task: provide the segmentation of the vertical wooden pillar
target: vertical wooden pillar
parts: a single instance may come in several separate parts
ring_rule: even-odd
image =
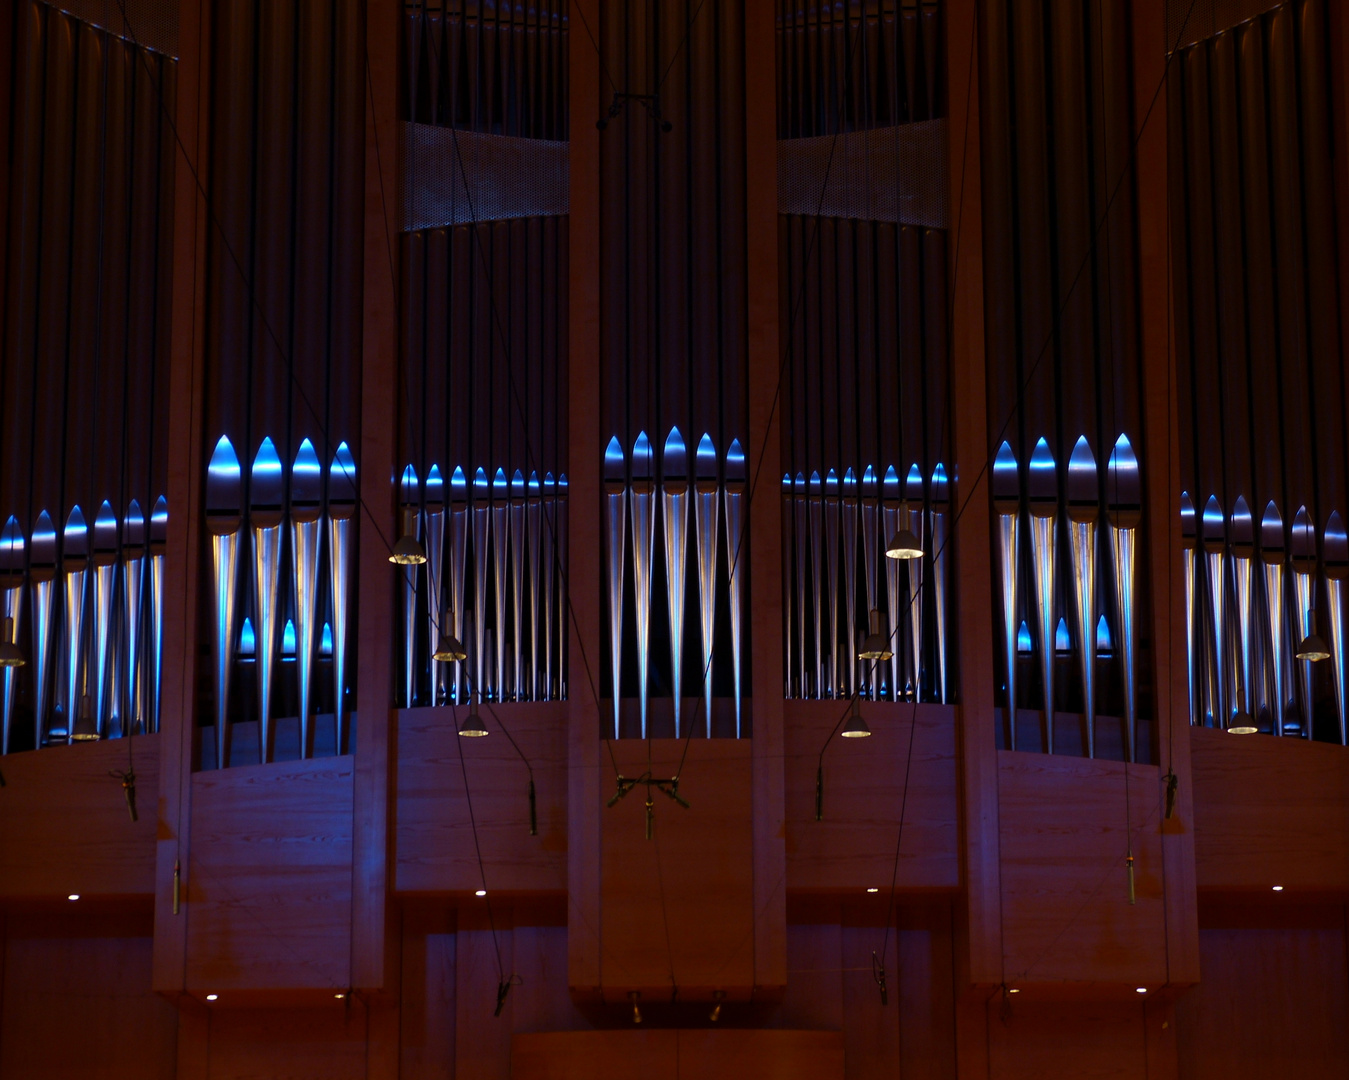
[[[776,149],[775,5],[772,0],[747,0],[745,36],[747,241],[748,341],[748,458],[752,488],[748,523],[751,657],[755,949],[754,974],[756,988],[766,990],[786,986],[786,952],[783,695],[782,528],[778,483],[781,472],[779,298]]]
[[[1179,514],[1179,444],[1169,263],[1166,88],[1152,98],[1167,69],[1165,0],[1134,0],[1133,9],[1134,122],[1140,126],[1135,161],[1138,196],[1139,272],[1145,430],[1142,463],[1146,483],[1143,544],[1150,567],[1153,658],[1162,781],[1156,794],[1162,843],[1166,918],[1166,958],[1169,984],[1188,985],[1198,980],[1198,943],[1187,679],[1185,659],[1184,587]],[[1174,818],[1164,818],[1165,774],[1170,768],[1179,780]],[[1138,828],[1157,828],[1151,822]]]
[[[600,65],[593,38],[599,40],[599,0],[573,0],[569,17],[569,116],[570,160],[568,367],[569,565],[563,568],[570,604],[568,670],[569,718],[568,857],[568,982],[576,996],[598,1000],[600,993],[600,860],[601,768],[608,769],[600,739],[598,697],[601,634],[600,433],[600,276],[599,195],[600,139],[595,124],[600,114]]]
[[[360,497],[357,578],[359,605],[357,669],[358,674],[353,827],[351,985],[378,990],[385,985],[388,871],[387,858],[391,845],[390,784],[391,758],[394,573],[388,561],[389,547],[398,538],[395,517],[395,448],[398,419],[397,296],[398,188],[398,41],[401,5],[394,0],[366,0],[366,54],[367,66],[362,397],[360,455],[357,462]]]
[[[961,845],[964,885],[957,942],[957,986],[992,987],[1002,982],[1002,961],[998,778],[992,629],[995,600],[992,594],[985,362],[982,216],[975,0],[952,0],[947,7],[949,174],[952,211],[950,229],[951,362],[955,466],[954,475],[959,527],[953,530],[954,590],[958,642],[958,752],[961,780]]]
[[[210,214],[196,180],[207,170],[209,98],[209,24],[207,0],[180,0],[174,125],[180,145],[174,158],[173,243],[169,393],[168,472],[169,533],[165,567],[164,646],[161,692],[161,753],[155,885],[155,922],[152,984],[157,991],[174,992],[184,987],[187,920],[185,906],[173,914],[174,866],[188,867],[191,778],[197,730],[195,724],[197,605],[201,545],[203,456],[202,405],[206,295],[205,253]],[[184,876],[182,896],[186,899],[188,883]]]

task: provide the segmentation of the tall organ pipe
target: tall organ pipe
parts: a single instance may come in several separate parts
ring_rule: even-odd
[[[226,768],[230,762],[229,690],[232,660],[238,617],[237,590],[240,536],[242,521],[242,469],[230,441],[222,435],[209,462],[206,489],[206,509],[207,529],[211,536],[213,560],[213,586],[215,605],[215,710],[216,768]]]
[[[545,696],[539,689],[542,666],[539,661],[539,623],[542,612],[540,566],[542,516],[541,495],[541,484],[536,471],[531,471],[527,483],[528,496],[526,506],[527,566],[528,588],[530,601],[526,616],[529,627],[528,683],[525,693],[526,700],[542,700]],[[517,655],[522,646],[517,642]]]
[[[806,644],[806,624],[808,619],[807,596],[807,586],[809,549],[807,496],[807,482],[803,474],[798,472],[794,482],[794,521],[796,581],[798,692],[802,699],[811,697],[807,676]]]
[[[497,702],[504,701],[506,692],[507,584],[509,570],[510,514],[509,483],[503,468],[498,467],[493,477],[491,502],[494,602],[495,676],[493,691]]]
[[[84,691],[82,655],[86,609],[86,580],[89,564],[89,531],[80,508],[77,504],[72,509],[64,527],[62,541],[62,572],[64,576],[65,621],[62,647],[67,681],[65,704],[66,740],[72,739],[77,706]]]
[[[924,557],[903,560],[908,577],[909,596],[908,601],[909,631],[908,652],[913,701],[921,700],[921,678],[923,635],[923,604],[922,600]],[[924,502],[923,477],[918,465],[913,464],[905,480],[905,514],[908,528],[912,530],[922,548],[924,539]]]
[[[808,497],[807,506],[809,518],[815,654],[815,698],[822,699],[827,696],[825,669],[826,645],[824,634],[824,605],[825,601],[823,531],[823,513],[822,482],[820,474],[816,471],[811,473],[808,483]]]
[[[949,484],[944,466],[938,462],[931,477],[931,542],[933,573],[933,593],[935,613],[935,647],[937,662],[937,699],[943,704],[949,704],[947,664],[947,610],[946,603],[948,554],[945,550],[948,538],[949,497]]]
[[[1238,670],[1234,674],[1247,704],[1255,701],[1252,665],[1252,588],[1255,547],[1254,524],[1248,505],[1243,496],[1237,496],[1229,522],[1230,550],[1236,609],[1237,649]]]
[[[614,739],[621,737],[621,695],[623,594],[626,539],[626,463],[620,443],[615,435],[607,446],[604,461],[604,487],[606,507],[608,552],[608,601],[613,710]]]
[[[2,617],[12,621],[10,641],[15,642],[19,640],[25,565],[25,541],[16,516],[11,516],[0,533],[0,597],[3,601]],[[12,727],[17,676],[17,668],[6,666],[3,672],[3,697],[0,701],[3,725],[0,746],[0,754],[8,754]],[[35,745],[40,747],[40,739]]]
[[[1141,523],[1141,478],[1136,457],[1127,436],[1120,434],[1108,462],[1106,499],[1114,568],[1116,609],[1119,629],[1118,637],[1123,669],[1126,730],[1129,762],[1136,760],[1137,696],[1135,608],[1136,604],[1136,557],[1138,529]]]
[[[1043,685],[1047,751],[1052,754],[1054,750],[1055,695],[1054,676],[1056,615],[1055,611],[1057,554],[1057,519],[1058,499],[1056,465],[1045,439],[1040,437],[1033,450],[1028,471],[1028,504],[1031,529],[1031,553],[1039,629],[1041,673]]]
[[[489,534],[491,517],[490,510],[490,486],[485,470],[479,466],[474,474],[471,518],[473,545],[474,591],[474,681],[470,691],[471,699],[484,700],[484,690],[487,667],[487,650],[486,625],[488,606]]]
[[[838,589],[840,554],[839,546],[840,512],[839,481],[836,471],[830,467],[825,477],[823,503],[826,549],[826,575],[824,600],[827,616],[825,631],[829,644],[828,654],[830,659],[827,675],[829,697],[838,697],[842,681],[840,670],[840,637],[838,625]]]
[[[1300,506],[1293,521],[1291,550],[1297,623],[1295,637],[1298,641],[1311,632],[1311,613],[1315,606],[1314,593],[1316,562],[1316,541],[1311,517],[1305,506]],[[1314,737],[1314,696],[1313,661],[1298,661],[1301,670],[1303,735],[1309,740]]]
[[[1069,459],[1067,487],[1067,511],[1073,571],[1075,610],[1078,633],[1088,757],[1094,757],[1095,695],[1095,656],[1097,621],[1096,529],[1099,510],[1099,489],[1096,462],[1084,435],[1076,443]],[[1132,760],[1132,734],[1128,739],[1129,760]]]
[[[1284,711],[1289,692],[1287,677],[1288,657],[1285,647],[1285,575],[1286,537],[1281,515],[1275,503],[1271,500],[1265,508],[1261,525],[1261,567],[1265,594],[1266,630],[1270,645],[1273,689],[1271,707],[1275,735],[1282,736],[1284,732]]]
[[[998,521],[999,563],[1003,615],[1009,733],[1009,747],[1015,750],[1017,743],[1017,693],[1018,633],[1019,625],[1018,600],[1020,479],[1018,465],[1008,442],[1004,441],[996,454],[992,474],[992,493],[995,513]]]
[[[731,636],[733,686],[734,690],[736,738],[740,738],[742,733],[743,582],[745,578],[745,566],[748,556],[744,543],[744,520],[747,482],[745,457],[739,441],[733,439],[728,448],[725,461],[724,490],[728,560],[728,599]]]
[[[457,465],[450,477],[449,516],[449,559],[448,578],[452,620],[451,631],[458,640],[464,641],[465,597],[465,579],[469,523],[468,484],[463,468]],[[466,664],[456,664],[454,668],[453,684],[449,692],[453,701],[460,703],[464,702],[463,687]]]
[[[892,700],[899,701],[902,695],[903,647],[898,647],[903,639],[898,637],[903,622],[903,611],[900,575],[901,560],[886,558],[885,563],[889,617],[887,624],[897,639],[892,643],[890,663],[891,670],[890,685]],[[897,473],[893,466],[888,466],[882,481],[882,500],[883,536],[888,540],[899,532],[901,519],[902,487]]]
[[[678,428],[674,426],[667,437],[662,457],[662,513],[669,622],[670,628],[675,738],[680,736],[682,701],[682,668],[686,583],[689,492],[687,449]]]
[[[322,506],[323,486],[322,467],[312,443],[306,438],[301,443],[292,467],[290,499],[290,519],[292,570],[295,606],[295,655],[300,727],[300,753],[302,758],[312,757],[314,748],[313,669],[320,623],[318,579],[322,530]]]
[[[1213,718],[1215,726],[1226,728],[1230,714],[1230,706],[1227,700],[1226,607],[1225,571],[1226,543],[1224,515],[1216,496],[1211,495],[1205,504],[1202,516],[1200,533],[1204,554],[1212,633],[1208,645],[1211,649],[1214,665]]]
[[[511,480],[510,516],[510,561],[513,658],[512,700],[519,701],[526,699],[524,683],[524,613],[523,602],[525,537],[527,504],[525,479],[521,470],[516,469]]]
[[[101,735],[113,736],[112,721],[120,718],[120,708],[116,688],[119,682],[113,660],[114,638],[114,587],[116,567],[119,560],[118,522],[110,503],[104,500],[96,517],[93,532],[92,566],[93,606],[93,671],[87,679],[87,690],[92,690],[97,728]]]
[[[1344,583],[1349,574],[1349,541],[1342,518],[1337,511],[1330,514],[1323,537],[1324,561],[1329,608],[1327,615],[1331,668],[1341,743],[1346,744],[1345,682]]]
[[[332,668],[336,749],[338,754],[347,754],[348,732],[345,705],[345,683],[348,648],[350,569],[354,539],[352,534],[358,500],[355,461],[346,442],[338,446],[328,472],[328,519],[330,584],[332,600]]]
[[[427,581],[427,613],[429,649],[430,696],[429,705],[440,705],[444,680],[450,672],[456,670],[452,665],[433,659],[441,633],[450,629],[442,624],[446,613],[441,609],[445,592],[444,569],[444,549],[446,528],[446,501],[444,480],[437,463],[433,463],[428,470],[423,490],[426,541],[425,545]]]
[[[878,573],[881,556],[879,544],[879,481],[873,465],[866,465],[861,482],[861,507],[863,560],[866,587],[867,611],[879,610]],[[862,665],[871,700],[878,700],[879,694],[878,664]]]
[[[844,655],[845,663],[835,679],[843,697],[853,697],[857,677],[856,606],[857,584],[858,511],[857,480],[853,469],[849,466],[842,479],[841,524],[844,570],[844,616],[845,624]]]
[[[656,501],[654,455],[647,433],[640,431],[634,443],[631,458],[631,483],[630,487],[633,545],[633,566],[641,737],[647,737],[650,622]]]
[[[719,505],[718,464],[714,445],[709,434],[704,433],[696,449],[695,462],[695,493],[693,511],[698,573],[701,657],[706,734],[711,737],[713,676],[712,666],[716,607],[716,577]],[[790,679],[791,660],[790,653],[792,635],[789,628],[784,635],[788,649],[787,672]]]
[[[272,698],[279,643],[278,639],[280,627],[278,605],[282,512],[284,481],[282,465],[271,439],[264,437],[252,466],[249,499],[249,520],[253,538],[255,618],[259,716],[260,759],[264,764],[273,758]]]
[[[542,700],[551,700],[553,696],[553,655],[554,627],[553,618],[554,572],[557,524],[556,482],[552,472],[546,472],[543,481],[542,508],[543,518],[540,561],[542,608],[535,615],[542,619],[543,637]]]
[[[144,599],[146,540],[146,522],[139,502],[133,498],[128,506],[123,522],[123,614],[125,633],[124,661],[128,702],[127,715],[123,727],[129,733],[143,733],[149,730],[149,716],[146,703],[144,667],[142,655],[144,651]]]
[[[1198,681],[1199,676],[1196,640],[1198,611],[1197,604],[1196,555],[1198,544],[1197,516],[1193,502],[1187,492],[1181,492],[1180,508],[1186,620],[1186,649],[1190,721],[1192,725],[1202,723],[1200,696]]]
[[[168,538],[168,505],[165,497],[161,495],[154,505],[150,521],[149,576],[150,606],[149,618],[150,622],[149,643],[151,652],[149,665],[151,673],[149,682],[151,730],[160,731],[160,719],[163,653],[165,563]]]

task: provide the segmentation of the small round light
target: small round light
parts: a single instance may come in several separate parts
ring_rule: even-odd
[[[218,1000],[218,995],[214,993],[206,994],[206,1001],[211,1002]]]
[[[480,897],[484,897],[488,894],[485,889],[479,889],[475,891],[475,896]]]
[[[1137,987],[1136,992],[1140,994],[1147,994],[1147,987]]]
[[[1283,891],[1284,887],[1281,885],[1272,885],[1272,891],[1279,892]]]
[[[339,1000],[343,1000],[347,996],[343,993],[340,992],[335,994],[335,999]]]
[[[78,901],[80,898],[80,894],[76,893],[72,893],[67,896],[68,901]]]
[[[1009,988],[1008,991],[1009,994],[1017,994],[1021,992],[1019,988]]]
[[[871,894],[877,893],[880,890],[876,887],[868,887],[866,891]]]

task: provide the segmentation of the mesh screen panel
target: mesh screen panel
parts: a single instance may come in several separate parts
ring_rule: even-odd
[[[945,229],[949,217],[945,118],[831,136],[783,140],[777,142],[778,203],[779,213],[892,222]]]
[[[1213,36],[1280,5],[1279,0],[1167,0],[1166,9],[1168,47],[1181,48]]]
[[[404,123],[401,226],[404,232],[467,223],[568,214],[569,204],[568,142],[497,136],[430,125]]]
[[[178,3],[174,0],[59,0],[49,5],[76,18],[95,26],[125,40],[134,42],[147,49],[177,59]]]

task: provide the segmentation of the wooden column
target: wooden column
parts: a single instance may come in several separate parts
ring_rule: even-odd
[[[205,253],[210,214],[197,182],[207,169],[209,98],[209,26],[205,0],[180,0],[174,127],[180,144],[174,159],[173,242],[168,454],[169,533],[165,567],[164,646],[161,690],[161,759],[154,903],[153,988],[173,993],[184,988],[187,932],[186,907],[174,915],[174,865],[188,866],[191,779],[197,732],[195,721],[197,606],[203,515],[203,458],[202,401],[206,299]],[[181,895],[185,901],[189,884],[184,875]]]
[[[391,843],[390,787],[392,696],[394,573],[387,556],[398,535],[395,517],[395,436],[398,429],[397,283],[398,201],[398,40],[402,6],[394,0],[366,0],[366,53],[367,67],[362,398],[360,455],[357,462],[361,502],[358,539],[357,713],[353,802],[351,985],[375,990],[385,986],[388,873],[388,853]]]
[[[781,375],[776,154],[776,17],[774,0],[746,0],[745,35],[747,241],[748,345],[748,443],[751,489],[748,528],[748,575],[751,651],[755,978],[756,991],[786,986],[786,950],[783,693],[782,526],[778,484],[781,473],[780,386]]]
[[[609,771],[607,755],[600,744],[600,719],[597,698],[600,674],[601,611],[600,458],[603,446],[600,425],[600,217],[599,194],[600,140],[595,124],[600,114],[600,65],[592,35],[599,35],[599,0],[574,0],[570,13],[569,45],[570,161],[568,367],[569,565],[563,568],[571,610],[568,649],[569,738],[568,829],[568,981],[574,995],[598,1000],[600,993],[600,853],[601,777]]]
[[[1185,634],[1184,587],[1179,514],[1180,479],[1177,392],[1175,373],[1168,218],[1167,88],[1153,97],[1167,69],[1165,0],[1136,0],[1133,6],[1134,115],[1140,128],[1135,159],[1138,200],[1141,336],[1144,389],[1144,444],[1141,463],[1146,480],[1143,549],[1150,567],[1150,604],[1158,735],[1162,779],[1155,794],[1157,813],[1137,828],[1161,831],[1166,937],[1165,948],[1168,984],[1190,985],[1199,979],[1199,964]],[[1179,778],[1174,818],[1165,819],[1165,775],[1169,768]]]
[[[952,215],[950,226],[951,363],[955,465],[953,472],[958,528],[952,529],[954,591],[959,699],[957,752],[961,779],[961,844],[964,884],[957,941],[957,987],[992,987],[1002,982],[1002,962],[998,779],[992,624],[995,601],[992,592],[984,327],[983,254],[975,0],[954,0],[947,6],[948,136]]]

